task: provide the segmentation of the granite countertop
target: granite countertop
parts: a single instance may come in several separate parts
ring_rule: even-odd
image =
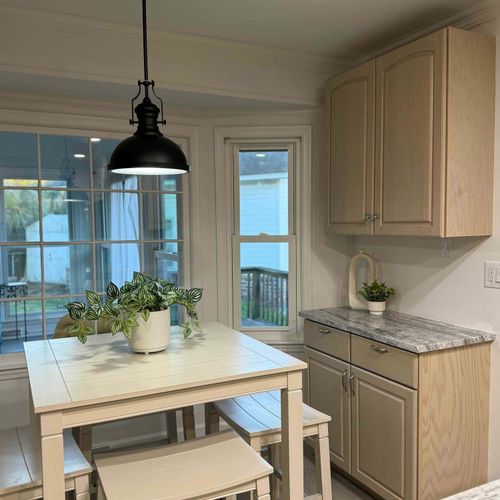
[[[475,500],[496,499],[500,499],[500,480],[496,480],[491,482],[490,482],[471,489],[446,498],[445,500]]]
[[[441,322],[387,310],[383,316],[374,316],[363,310],[354,310],[347,307],[331,308],[303,311],[299,312],[299,316],[325,325],[415,353],[422,353],[493,341],[496,334],[456,326]]]

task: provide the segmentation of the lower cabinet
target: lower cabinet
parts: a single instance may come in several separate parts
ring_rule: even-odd
[[[350,364],[306,347],[305,351],[306,361],[309,365],[308,387],[306,392],[308,396],[308,404],[332,417],[329,427],[329,436],[335,436],[335,439],[330,439],[330,453],[332,462],[347,473],[351,473],[351,423],[350,412],[351,400],[348,387],[350,372]]]
[[[417,391],[368,372],[336,358],[306,347],[305,356],[309,366],[307,394],[308,404],[332,417],[329,430],[331,462],[364,484],[376,493],[388,499],[416,499],[416,440],[417,418]]]
[[[417,449],[416,445],[417,429],[417,391],[406,387],[358,368],[351,367],[352,418],[351,456],[351,475],[380,495],[389,499],[416,499]]]
[[[330,428],[330,462],[382,498],[392,500],[438,500],[486,482],[488,467],[488,429],[490,373],[490,344],[486,343],[420,354],[415,354],[390,346],[351,335],[347,349],[338,351],[347,359],[343,360],[331,355],[338,343],[346,340],[331,328],[320,330],[321,345],[329,354],[317,350],[317,343],[309,343],[314,325],[306,325],[309,333],[306,337],[305,357],[309,367],[304,394],[307,403],[332,417]]]

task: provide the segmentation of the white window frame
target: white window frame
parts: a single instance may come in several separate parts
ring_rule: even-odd
[[[238,206],[234,199],[235,192],[234,157],[233,144],[282,145],[286,143],[294,145],[294,182],[288,185],[294,188],[294,203],[289,203],[289,210],[293,210],[293,216],[289,221],[293,220],[294,230],[292,235],[285,236],[286,240],[294,239],[289,249],[289,259],[294,258],[296,263],[295,275],[288,278],[296,283],[296,292],[293,297],[289,296],[289,309],[294,301],[295,317],[289,314],[289,328],[257,329],[242,329],[246,333],[261,340],[275,345],[302,342],[302,321],[295,315],[298,310],[312,307],[312,283],[303,276],[311,276],[312,262],[311,167],[311,150],[312,128],[308,125],[288,126],[216,127],[214,132],[215,140],[216,203],[217,221],[218,321],[236,328],[235,317],[236,302],[235,296],[239,302],[239,258],[233,256],[234,219],[235,221],[234,207]],[[280,237],[270,236],[274,242]],[[237,273],[235,263],[238,262]]]
[[[182,208],[182,237],[175,241],[182,247],[182,269],[179,273],[183,279],[178,285],[188,288],[191,286],[191,243],[190,226],[191,182],[190,175],[183,175],[181,180]],[[44,134],[83,137],[100,137],[104,139],[116,139],[121,140],[127,137],[126,133],[88,129],[69,129],[54,127],[4,124],[0,123],[0,132],[13,132],[37,134],[38,178],[40,177],[39,136]],[[192,134],[184,134],[170,134],[170,138],[179,144],[188,158],[192,157]],[[140,239],[132,241],[120,240],[119,241],[90,239],[82,242],[63,242],[66,246],[86,244],[93,245],[97,243],[101,244],[120,243],[135,243],[140,244],[149,240],[143,240],[141,230]],[[0,359],[8,357],[18,363],[24,355],[23,351],[11,353],[0,353]],[[94,192],[99,191],[105,192],[112,191],[112,189],[94,189],[92,177],[88,188],[74,188],[78,191]],[[44,334],[43,339],[47,338],[45,308],[42,308],[42,330]],[[45,301],[54,297],[43,294],[39,296],[30,296],[25,300],[36,300]],[[96,283],[96,255],[93,250],[93,282]],[[55,244],[50,242],[39,241],[33,244],[41,248]],[[39,190],[43,191],[49,189],[38,185],[19,189]],[[139,196],[139,215],[140,225],[143,225],[142,214],[142,201]],[[69,301],[75,294],[62,294],[53,298],[61,298],[67,297]],[[0,246],[16,246],[14,242],[0,242]],[[93,207],[91,220],[92,234],[95,234],[94,226]],[[143,266],[143,254],[140,250],[139,257],[141,270]],[[29,244],[28,242],[18,242],[19,247]],[[1,302],[12,302],[18,299],[5,299]],[[44,276],[43,265],[41,269],[42,280]],[[149,192],[141,190],[137,190],[138,193]],[[89,156],[92,151],[89,143]],[[65,189],[52,188],[52,189],[65,191]],[[56,245],[63,244],[57,241]],[[20,298],[19,303],[24,302]]]
[[[264,140],[257,142],[250,140],[228,140],[225,147],[231,150],[228,154],[234,159],[230,168],[233,178],[233,223],[232,246],[233,278],[233,326],[239,330],[252,333],[283,331],[287,332],[296,330],[297,306],[297,276],[296,269],[297,265],[296,248],[295,217],[295,177],[296,151],[298,144],[296,140],[288,142],[277,142],[273,140]],[[276,150],[288,152],[288,235],[270,235],[266,234],[254,235],[240,235],[240,179],[239,156],[241,151],[269,151]],[[288,327],[245,327],[241,326],[240,262],[240,253],[241,243],[288,243]]]

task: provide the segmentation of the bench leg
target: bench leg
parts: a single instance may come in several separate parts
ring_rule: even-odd
[[[103,489],[100,481],[99,479],[97,486],[97,500],[107,500]]]
[[[279,459],[280,453],[279,444],[274,444],[269,446],[269,462],[275,470],[279,470]],[[270,492],[272,500],[278,500],[280,495],[279,496],[280,488],[280,482],[276,474],[272,473],[270,481]]]
[[[269,482],[269,477],[265,477],[257,480],[256,489],[256,494],[257,500],[271,500]]]
[[[92,428],[91,424],[86,426],[83,426],[72,428],[72,434],[76,442],[81,450],[87,461],[92,462]]]
[[[219,421],[219,416],[212,403],[205,403],[205,434],[208,435],[214,433],[219,432],[220,428]]]
[[[317,483],[320,489],[320,493],[323,500],[332,500],[331,474],[328,432],[328,427],[326,423],[319,426],[319,431],[318,436],[315,440],[315,460]]]
[[[79,476],[75,478],[75,500],[90,500],[89,479],[89,475]]]
[[[183,428],[184,434],[184,439],[187,440],[196,438],[195,427],[194,410],[194,406],[187,406],[182,409]]]
[[[170,410],[165,413],[166,420],[167,434],[169,444],[178,443],[177,427],[176,410]]]

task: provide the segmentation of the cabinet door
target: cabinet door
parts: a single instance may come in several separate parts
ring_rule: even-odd
[[[306,360],[309,366],[308,371],[308,383],[307,392],[309,405],[318,410],[331,416],[332,420],[329,425],[330,453],[332,462],[346,472],[350,473],[351,465],[350,443],[351,439],[350,412],[350,400],[348,388],[349,364],[332,357],[306,347],[305,350]]]
[[[352,413],[352,475],[385,499],[416,499],[416,481],[417,451],[416,447],[417,425],[417,391],[403,386],[355,367],[351,367]]]
[[[375,209],[376,215],[375,234],[414,235],[440,235],[444,225],[444,201],[445,140],[446,30],[442,30],[379,57],[376,61],[376,91],[377,109],[375,177]]]
[[[326,99],[329,135],[328,140],[329,145],[328,162],[329,173],[328,186],[328,216],[326,231],[332,233],[355,234],[372,234],[373,225],[366,215],[373,212],[373,171],[374,149],[374,96],[375,62],[371,61],[330,80],[327,84]]]

